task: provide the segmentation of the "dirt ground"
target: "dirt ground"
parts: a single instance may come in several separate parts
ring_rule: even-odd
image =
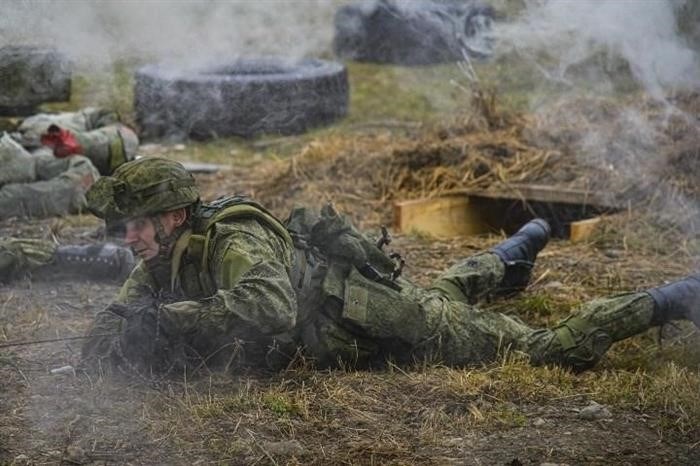
[[[65,342],[3,349],[0,358],[1,413],[0,461],[4,464],[579,464],[697,464],[700,459],[700,440],[698,399],[700,356],[698,336],[687,326],[672,332],[660,349],[651,334],[626,342],[593,372],[579,376],[553,368],[531,368],[516,358],[488,367],[452,369],[437,366],[398,368],[376,373],[347,371],[315,372],[303,361],[281,374],[249,373],[232,376],[217,374],[190,380],[185,375],[157,383],[128,377],[102,377],[82,372],[52,375],[49,369],[70,365],[77,368],[80,342]],[[565,309],[604,289],[614,291],[657,281],[660,275],[681,275],[688,261],[659,263],[657,258],[641,258],[632,251],[612,252],[592,244],[575,245],[556,239],[538,263],[535,284],[519,299],[491,303],[495,310],[516,312],[527,320],[543,323],[557,319]],[[25,279],[0,287],[3,341],[82,335],[95,311],[106,305],[118,288],[116,284],[90,283],[59,279]],[[408,274],[425,284],[445,266],[498,240],[495,236],[442,241],[410,235],[396,237],[394,248],[404,251],[409,261]],[[63,227],[62,238],[79,240],[95,226]],[[581,413],[594,400],[608,410],[599,418],[583,419]],[[33,222],[34,234],[55,229],[55,222]],[[546,302],[531,302],[544,295]]]
[[[127,375],[104,376],[79,370],[52,375],[50,369],[79,365],[80,340],[0,348],[0,464],[472,464],[476,465],[607,464],[700,464],[700,337],[692,325],[665,326],[661,340],[654,330],[616,345],[596,369],[579,376],[557,368],[532,368],[515,353],[490,366],[457,369],[419,364],[373,372],[344,370],[316,372],[308,361],[298,360],[282,373],[249,372],[236,374],[180,375],[158,382]],[[602,178],[566,163],[567,152],[532,143],[522,123],[501,120],[491,125],[456,122],[408,137],[377,131],[345,137],[332,135],[308,142],[290,159],[267,163],[234,160],[230,171],[197,177],[206,199],[237,191],[249,191],[281,217],[294,202],[317,204],[331,200],[372,235],[380,225],[390,223],[392,200],[432,195],[463,187],[489,187],[512,181],[600,182]],[[535,326],[553,324],[588,299],[651,286],[686,274],[697,265],[697,233],[660,219],[652,210],[631,208],[605,217],[595,236],[579,244],[556,238],[539,257],[531,285],[522,295],[485,304],[489,310],[513,313]],[[35,276],[0,285],[0,343],[83,335],[95,313],[109,303],[118,289],[117,283],[90,283],[64,277]],[[408,233],[395,235],[391,248],[402,252],[407,261],[406,276],[424,285],[454,262],[498,242],[504,236],[495,234],[446,240]],[[0,222],[0,234],[59,239],[63,243],[93,241],[98,222],[85,215],[62,219]],[[679,181],[679,193],[692,198],[695,186]],[[686,166],[668,178],[682,181],[690,176]],[[168,146],[152,148],[154,154],[174,155]]]

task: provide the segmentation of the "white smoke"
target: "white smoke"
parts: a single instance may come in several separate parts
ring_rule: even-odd
[[[330,0],[260,1],[239,0],[222,2],[209,0],[201,1],[184,0],[136,2],[126,1],[59,0],[50,2],[34,0],[2,0],[0,20],[0,45],[49,45],[57,48],[80,65],[92,66],[109,65],[118,60],[170,62],[189,64],[209,63],[230,57],[251,54],[273,54],[291,58],[322,55],[329,52],[333,31],[333,14],[338,3]]]
[[[684,0],[550,0],[525,0],[523,10],[512,20],[496,26],[499,53],[529,63],[537,76],[532,81],[539,91],[530,103],[531,109],[540,117],[550,134],[559,124],[563,129],[560,135],[573,135],[572,154],[584,166],[591,166],[613,175],[626,186],[655,186],[660,191],[667,189],[658,183],[668,168],[666,155],[674,153],[674,139],[668,135],[674,125],[683,125],[688,136],[699,137],[700,129],[696,116],[685,112],[675,104],[678,92],[700,89],[700,62],[698,52],[679,30],[687,4]],[[666,194],[656,194],[666,210],[678,202],[662,202]],[[682,222],[690,201],[674,216]]]
[[[597,60],[610,71],[614,71],[620,59],[626,62],[633,77],[653,97],[662,98],[670,88],[697,85],[700,79],[700,64],[697,54],[678,33],[678,23],[676,15],[683,5],[683,1],[659,0],[630,1],[626,0],[562,0],[550,1],[526,0],[522,14],[516,21],[498,26],[497,35],[504,50],[539,59],[538,64],[543,78],[571,84],[572,73],[579,70],[578,66]],[[589,83],[598,88],[607,84],[604,79],[597,83]]]

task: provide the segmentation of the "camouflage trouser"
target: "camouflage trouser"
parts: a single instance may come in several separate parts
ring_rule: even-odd
[[[76,133],[77,138],[83,148],[84,155],[89,158],[102,175],[109,175],[118,167],[122,164],[134,159],[138,148],[139,142],[138,138],[134,132],[126,126],[119,124],[113,124],[86,132]]]
[[[82,155],[87,156],[103,176],[111,174],[116,167],[135,157],[139,142],[138,138],[132,130],[120,123],[116,112],[98,108],[86,108],[77,112],[69,112],[54,114],[40,114],[29,117],[24,120],[13,137],[16,141],[29,150],[33,150],[41,147],[41,135],[45,133],[50,125],[54,124],[73,133],[83,149]]]
[[[52,262],[57,245],[51,241],[30,239],[7,238],[0,240],[0,281],[5,282]]]
[[[75,133],[81,133],[91,131],[105,126],[119,123],[119,118],[117,113],[113,111],[105,109],[89,107],[76,112],[66,112],[54,114],[46,113],[42,113],[25,118],[19,127],[16,135],[13,135],[21,145],[31,150],[41,146],[40,140],[41,135],[45,133],[50,125],[54,124]]]
[[[349,365],[366,366],[387,357],[402,362],[427,359],[455,366],[462,366],[493,361],[506,349],[527,353],[533,364],[559,364],[577,371],[587,369],[595,365],[612,343],[644,331],[650,328],[654,304],[647,293],[627,294],[585,303],[569,317],[551,329],[532,329],[517,318],[500,313],[481,310],[471,304],[496,289],[503,279],[504,265],[494,254],[485,253],[470,258],[450,268],[427,290],[401,280],[399,291],[368,279],[354,271],[346,278],[341,292],[332,292],[314,322],[302,337],[308,349],[322,365],[334,365],[341,361]]]
[[[0,189],[0,219],[12,217],[40,217],[57,216],[79,212],[85,205],[85,192],[100,175],[91,162],[83,156],[72,156],[62,159],[58,159],[49,154],[41,154],[28,157],[25,162],[34,164],[34,168],[37,181],[5,184]]]

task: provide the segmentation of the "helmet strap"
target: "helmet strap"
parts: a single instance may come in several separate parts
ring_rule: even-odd
[[[158,255],[164,258],[169,258],[170,253],[172,246],[177,239],[177,227],[170,235],[166,235],[164,227],[158,215],[152,215],[150,218],[154,226],[155,232],[155,240],[159,245],[159,251]]]
[[[145,262],[159,289],[163,290],[167,290],[170,285],[171,265],[171,253],[174,245],[180,236],[189,226],[189,218],[184,223],[173,230],[170,235],[166,235],[164,227],[158,215],[153,215],[150,218],[154,226],[155,232],[155,240],[159,245],[159,251],[157,255]]]

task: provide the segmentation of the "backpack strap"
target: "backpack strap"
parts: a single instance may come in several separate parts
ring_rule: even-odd
[[[213,242],[212,237],[215,230],[214,226],[218,223],[249,219],[254,219],[269,228],[291,248],[293,248],[293,241],[287,229],[270,213],[256,203],[245,198],[235,197],[224,199],[205,206],[204,215],[198,219],[197,231],[189,238],[189,256],[199,258],[199,276],[200,286],[205,295],[210,296],[216,292],[216,285],[209,271],[209,261]],[[216,202],[224,205],[217,209]]]

